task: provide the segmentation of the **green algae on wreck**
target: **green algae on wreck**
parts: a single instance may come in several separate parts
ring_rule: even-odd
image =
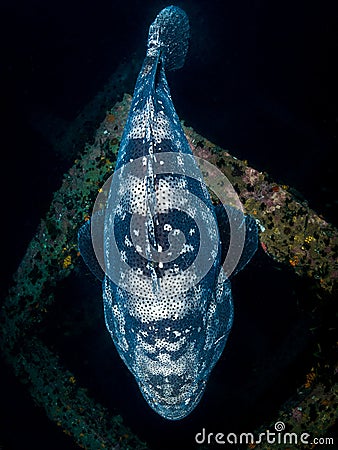
[[[38,230],[28,247],[27,251],[14,277],[14,284],[2,308],[0,319],[2,328],[1,349],[8,363],[12,365],[15,373],[26,385],[36,403],[44,408],[48,417],[52,420],[81,447],[96,450],[100,448],[138,449],[142,450],[147,448],[124,423],[120,415],[112,416],[105,408],[90,397],[85,388],[79,386],[74,375],[62,366],[57,355],[53,354],[42,341],[36,338],[37,328],[54,299],[54,287],[72,272],[79,256],[77,248],[77,229],[89,215],[102,182],[113,170],[120,139],[128,111],[122,101],[112,109],[116,120],[112,121],[112,114],[108,115],[99,130],[93,145],[86,147],[83,153],[74,163],[73,167],[65,175],[61,187],[54,195],[51,206],[45,219],[41,220]],[[108,140],[107,130],[114,130],[114,137]]]
[[[307,276],[315,280],[320,288],[331,293],[337,290],[338,272],[337,254],[338,250],[338,233],[336,229],[319,216],[305,204],[300,203],[292,194],[286,185],[281,186],[272,181],[267,174],[258,171],[248,166],[247,162],[239,160],[201,136],[190,128],[183,127],[194,154],[216,165],[229,180],[237,192],[246,212],[255,217],[260,226],[260,241],[264,251],[277,261],[291,267],[299,276]]]

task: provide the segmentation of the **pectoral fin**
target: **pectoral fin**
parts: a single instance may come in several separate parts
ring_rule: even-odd
[[[243,212],[236,208],[230,206],[216,205],[214,208],[218,223],[221,245],[221,262],[223,263],[229,250],[230,240],[230,220],[232,227],[236,228],[245,227],[245,239],[243,249],[238,248],[238,250],[241,254],[240,258],[235,268],[231,274],[233,276],[243,269],[253,256],[257,249],[258,243],[258,228],[256,222],[252,216],[243,214]]]
[[[98,261],[93,247],[91,233],[91,221],[89,220],[78,230],[78,247],[82,257],[88,267],[95,276],[101,281],[104,279],[105,274]]]

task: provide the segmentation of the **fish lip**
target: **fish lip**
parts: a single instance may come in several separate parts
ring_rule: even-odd
[[[169,408],[157,407],[152,406],[152,407],[156,413],[160,415],[162,417],[168,420],[179,420],[183,419],[190,414],[193,409],[194,409],[196,405],[192,404],[189,408],[185,407],[175,407],[175,409],[172,407]]]
[[[145,386],[140,386],[141,393],[151,408],[162,417],[168,420],[179,420],[189,415],[195,408],[203,395],[206,383],[204,382],[200,383],[196,382],[186,395],[182,396],[179,402],[175,401],[180,397],[178,395],[174,396],[169,396],[165,399],[155,392],[149,393]]]
[[[188,404],[182,403],[174,405],[162,403],[158,403],[151,399],[145,397],[146,401],[153,410],[162,417],[168,420],[178,420],[182,419],[188,415],[189,415],[191,411],[195,409],[196,406],[199,401],[199,398],[192,401]]]

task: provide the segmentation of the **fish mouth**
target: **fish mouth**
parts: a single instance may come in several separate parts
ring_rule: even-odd
[[[178,420],[182,419],[191,413],[200,401],[204,391],[206,383],[205,381],[190,383],[192,382],[188,382],[178,387],[176,383],[163,383],[160,387],[157,383],[156,387],[150,384],[140,384],[139,386],[143,396],[151,408],[158,414],[164,418],[170,420]]]

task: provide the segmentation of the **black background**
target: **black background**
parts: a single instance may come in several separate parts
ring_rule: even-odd
[[[191,25],[191,45],[184,69],[167,75],[178,116],[201,134],[259,170],[268,172],[276,181],[292,186],[301,198],[306,198],[310,206],[336,225],[335,154],[337,147],[337,11],[336,2],[295,1],[273,2],[268,0],[225,2],[213,0],[176,2],[188,13]],[[165,3],[160,1],[90,2],[71,0],[57,2],[2,0],[0,5],[1,91],[1,156],[3,255],[1,294],[5,295],[13,274],[41,218],[47,211],[54,191],[60,186],[62,174],[72,163],[73,155],[56,154],[38,122],[42,118],[69,124],[101,88],[122,61],[138,58],[141,65],[149,25]],[[274,404],[269,403],[270,390],[255,386],[253,395],[247,386],[246,369],[260,359],[266,361],[286,344],[297,326],[305,332],[297,335],[300,354],[310,344],[303,342],[308,324],[295,305],[302,290],[290,274],[276,270],[276,266],[259,252],[249,269],[234,280],[234,297],[243,300],[237,305],[234,328],[224,356],[215,370],[215,377],[198,410],[180,424],[169,424],[146,409],[129,374],[117,357],[101,322],[102,333],[100,345],[112,352],[117,377],[121,382],[119,398],[115,400],[109,390],[109,374],[113,367],[96,360],[106,371],[106,381],[96,390],[100,401],[117,407],[143,439],[153,444],[153,448],[161,448],[161,436],[167,436],[169,444],[177,447],[180,435],[188,444],[206,421],[204,411],[216,411],[211,418],[220,417],[219,428],[211,431],[235,431],[241,422],[251,427],[271,418],[281,401],[286,400],[301,381],[309,363],[306,350],[296,371],[295,365],[296,354],[285,356],[286,374],[281,388],[273,391]],[[1,402],[0,445],[10,449],[29,448],[74,448],[73,443],[46,419],[43,411],[35,406],[26,391],[13,377],[10,370],[4,367],[1,372]],[[77,312],[94,300],[80,301],[75,287],[79,282],[75,276],[67,290]],[[230,406],[216,402],[222,390],[234,413],[222,413]],[[95,386],[101,379],[93,375],[83,375],[85,381]],[[267,368],[259,382],[264,386],[271,375]],[[243,411],[250,407],[257,417],[252,421]],[[286,305],[284,314],[276,314],[280,304]],[[245,356],[248,365],[237,357],[240,350]],[[55,317],[62,321],[61,305]],[[271,341],[271,332],[276,334],[275,348]],[[220,425],[233,416],[233,424]],[[284,287],[276,293],[274,287],[276,283]],[[75,344],[86,348],[83,339]],[[59,351],[65,345],[60,336]],[[98,288],[89,282],[94,294]]]

